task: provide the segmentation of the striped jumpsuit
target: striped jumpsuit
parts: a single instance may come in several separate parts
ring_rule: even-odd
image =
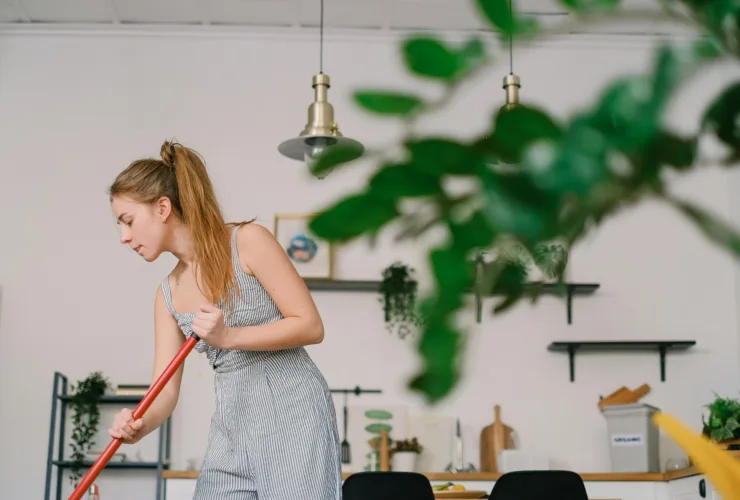
[[[304,348],[270,351],[225,350],[213,348],[201,340],[194,349],[206,355],[215,372],[214,382],[216,406],[212,417],[206,453],[196,484],[194,500],[340,500],[342,483],[339,440],[335,409],[326,381]],[[282,319],[281,313],[266,291],[254,276],[246,274],[241,268],[236,243],[237,228],[233,229],[231,238],[232,260],[242,298],[237,299],[232,313],[225,320],[226,326],[237,327],[266,324]],[[191,335],[194,312],[177,313],[172,304],[169,278],[164,278],[162,289],[167,307],[186,336]]]

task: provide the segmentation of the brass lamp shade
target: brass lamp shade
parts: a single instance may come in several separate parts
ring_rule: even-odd
[[[519,98],[520,80],[518,76],[511,73],[504,77],[503,82],[503,88],[506,93],[506,103],[500,108],[503,110],[509,110],[518,107],[520,104]]]
[[[312,83],[315,94],[314,102],[308,107],[308,120],[305,127],[298,136],[282,142],[278,147],[279,152],[284,156],[294,160],[305,162],[310,168],[312,164],[321,154],[325,149],[335,146],[341,146],[355,150],[358,158],[364,153],[364,147],[360,142],[342,135],[337,124],[334,119],[334,109],[327,99],[330,82],[330,77],[322,72],[313,76]]]

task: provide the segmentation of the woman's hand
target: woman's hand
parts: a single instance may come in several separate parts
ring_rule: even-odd
[[[209,345],[216,348],[225,349],[229,348],[227,340],[228,334],[228,329],[225,325],[222,311],[212,304],[202,304],[198,313],[197,312],[192,325],[193,332],[197,335]]]
[[[112,425],[108,432],[111,437],[121,439],[123,443],[130,444],[138,442],[141,438],[140,430],[143,428],[143,419],[134,420],[130,409],[124,408],[115,415]]]

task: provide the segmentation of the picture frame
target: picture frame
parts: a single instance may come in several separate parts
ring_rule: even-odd
[[[334,246],[331,242],[321,239],[310,231],[309,226],[310,220],[317,214],[313,213],[276,213],[274,219],[274,236],[286,253],[302,278],[330,280],[334,278]]]

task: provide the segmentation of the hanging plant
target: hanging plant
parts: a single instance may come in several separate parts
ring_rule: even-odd
[[[541,243],[535,246],[530,253],[519,241],[511,239],[505,239],[496,249],[502,261],[517,269],[517,273],[524,273],[522,279],[526,282],[538,281],[538,276],[533,276],[532,271],[539,271],[544,281],[558,280],[566,269],[568,261],[568,252],[562,244],[555,242]]]
[[[532,257],[536,266],[543,274],[547,279],[554,280],[559,280],[567,267],[568,259],[568,253],[564,246],[558,243],[545,243],[535,246]]]
[[[71,454],[70,481],[75,488],[82,476],[83,462],[91,448],[95,443],[94,439],[99,429],[100,418],[99,403],[101,398],[111,386],[108,380],[99,372],[93,372],[85,379],[78,381],[77,385],[71,385],[71,389],[75,393],[70,397],[69,405],[72,412]]]
[[[418,283],[413,277],[415,270],[400,262],[396,262],[383,270],[383,279],[380,286],[380,300],[383,305],[386,328],[391,333],[395,332],[401,339],[405,338],[413,332],[413,327],[421,325],[421,319],[417,311],[417,295]]]

